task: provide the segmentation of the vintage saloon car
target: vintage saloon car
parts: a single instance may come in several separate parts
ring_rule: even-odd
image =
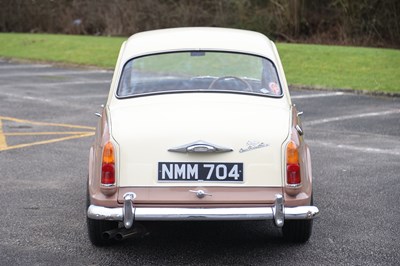
[[[108,98],[100,117],[94,143],[90,150],[89,168],[87,221],[89,237],[93,244],[102,245],[129,237],[139,232],[140,221],[272,220],[277,227],[282,228],[283,236],[291,241],[306,242],[311,234],[313,220],[320,212],[312,203],[312,176],[309,150],[303,139],[303,133],[298,112],[291,101],[281,62],[275,44],[262,34],[244,30],[213,28],[179,28],[150,31],[132,35],[121,47]]]

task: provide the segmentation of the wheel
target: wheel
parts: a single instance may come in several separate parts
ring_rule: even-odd
[[[115,240],[113,239],[107,239],[102,236],[104,231],[106,231],[114,229],[118,227],[118,223],[114,222],[97,220],[87,218],[87,222],[88,234],[90,240],[93,245],[98,246],[102,246],[109,245],[115,242]]]
[[[310,237],[312,232],[312,227],[313,221],[312,219],[310,220],[285,220],[284,225],[282,229],[283,235],[286,240],[297,243],[304,243],[308,241]]]
[[[238,81],[242,84],[245,85],[245,91],[252,92],[252,87],[250,83],[243,79],[235,76],[224,76],[222,77],[216,78],[215,80],[211,82],[210,87],[209,85],[208,90],[215,89],[213,88],[217,85],[216,84],[222,81],[230,80],[234,80]]]
[[[296,243],[304,243],[308,241],[312,233],[313,220],[311,219],[309,220],[285,220],[284,223],[282,230],[283,234],[283,237],[287,240]],[[313,203],[313,198],[311,195],[311,206]]]
[[[113,239],[107,239],[103,237],[103,232],[114,229],[118,228],[118,222],[113,221],[109,221],[97,220],[91,219],[86,216],[87,218],[87,227],[89,239],[93,245],[98,246],[103,246],[111,244],[115,242],[115,240]],[[87,197],[86,212],[90,204],[89,192],[87,190]]]

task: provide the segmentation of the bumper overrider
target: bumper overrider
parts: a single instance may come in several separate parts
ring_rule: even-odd
[[[319,215],[319,209],[314,206],[285,207],[283,201],[283,197],[280,193],[276,195],[274,206],[270,207],[243,207],[221,208],[174,208],[168,207],[164,208],[142,207],[134,207],[133,201],[136,197],[135,193],[131,192],[124,195],[124,207],[110,208],[94,205],[90,205],[87,211],[88,218],[98,220],[118,221],[123,222],[126,229],[130,229],[133,225],[135,221],[188,221],[245,220],[274,220],[276,227],[283,227],[285,219],[292,220],[302,220],[313,219]]]

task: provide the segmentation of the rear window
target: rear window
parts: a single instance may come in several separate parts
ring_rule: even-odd
[[[157,54],[136,58],[129,61],[124,66],[117,93],[120,98],[153,94],[194,91],[239,93],[254,94],[266,96],[279,97],[283,94],[279,81],[276,69],[272,62],[265,58],[247,54],[207,51],[188,51],[186,52],[180,52]]]

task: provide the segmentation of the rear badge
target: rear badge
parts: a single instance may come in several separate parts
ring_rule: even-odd
[[[249,141],[246,143],[247,147],[239,149],[239,153],[242,153],[262,148],[267,147],[270,145],[263,142],[253,141]]]
[[[233,151],[233,149],[213,144],[200,140],[195,142],[194,142],[180,146],[168,149],[168,151],[172,152],[189,153],[220,153],[229,152]]]

